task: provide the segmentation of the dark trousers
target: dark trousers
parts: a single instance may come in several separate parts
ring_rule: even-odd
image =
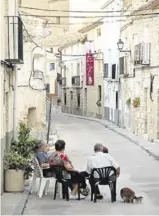
[[[90,185],[93,192],[94,194],[94,190],[95,182],[94,182],[89,178],[89,174],[85,171],[84,171],[80,173],[82,174],[80,175],[82,175],[86,178],[88,178],[89,182]],[[100,194],[100,191],[98,185],[96,187],[96,193],[99,194]]]
[[[55,177],[55,172],[53,168],[51,167],[48,169],[43,169],[43,173],[44,177]]]
[[[85,176],[82,174],[84,172],[78,172],[80,173],[76,172],[68,172],[71,174],[71,178],[70,181],[71,185],[70,186],[72,190],[73,188],[71,186],[72,184],[76,184],[78,181],[80,183],[80,187],[84,189],[85,189],[87,185],[86,184]]]

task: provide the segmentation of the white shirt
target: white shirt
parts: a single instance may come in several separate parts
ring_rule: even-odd
[[[117,162],[116,162],[112,156],[106,153],[100,152],[96,152],[98,153],[93,154],[89,159],[87,163],[86,173],[87,172],[89,174],[91,174],[92,169],[96,168],[100,168],[105,167],[112,166],[116,169],[120,167],[119,166]]]

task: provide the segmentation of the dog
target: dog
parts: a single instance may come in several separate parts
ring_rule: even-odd
[[[132,189],[128,188],[123,188],[123,190],[122,188],[120,192],[121,198],[122,198],[124,203],[134,203],[132,202],[136,201],[136,203],[141,203],[143,198],[142,196],[137,197],[135,194],[135,193]]]

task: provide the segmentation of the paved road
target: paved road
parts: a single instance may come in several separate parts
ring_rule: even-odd
[[[105,196],[104,200],[100,201],[95,204],[90,202],[90,198],[81,201],[73,200],[68,202],[58,199],[54,201],[52,197],[52,189],[50,185],[50,188],[49,194],[41,199],[38,199],[35,193],[30,196],[24,213],[26,215],[97,215],[111,215],[159,215],[159,174],[158,170],[159,166],[159,162],[155,160],[145,152],[137,146],[120,136],[106,128],[105,128],[97,123],[70,117],[58,115],[54,115],[52,122],[54,128],[57,128],[62,139],[66,140],[67,146],[67,152],[76,167],[81,170],[85,169],[87,159],[93,152],[93,146],[96,142],[100,142],[108,146],[111,153],[121,166],[121,175],[118,180],[117,193],[117,202],[112,204],[110,201],[110,193],[107,186],[101,187],[101,191]],[[142,204],[125,204],[121,202],[120,195],[120,189],[125,186],[130,187],[135,190],[137,195],[141,195],[145,198]]]

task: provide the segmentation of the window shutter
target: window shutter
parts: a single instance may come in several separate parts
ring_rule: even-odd
[[[142,65],[149,65],[150,63],[150,43],[143,43],[143,56]]]
[[[120,70],[120,74],[124,74],[124,57],[120,57],[119,64]]]
[[[108,78],[108,63],[105,63],[104,66],[104,78]]]

